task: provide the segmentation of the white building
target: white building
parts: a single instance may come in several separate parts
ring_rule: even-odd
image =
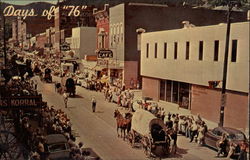
[[[223,66],[225,50],[226,28],[226,24],[220,24],[210,26],[185,28],[181,29],[144,33],[142,34],[141,49],[141,74],[143,77],[143,96],[149,96],[157,100],[165,101],[169,105],[175,105],[189,110],[194,114],[199,114],[207,119],[215,122],[219,122],[220,101],[222,81],[217,88],[213,89],[208,87],[208,81],[218,81],[222,80]],[[225,116],[224,121],[225,126],[229,126],[244,129],[248,128],[248,123],[249,119],[248,114],[249,71],[249,22],[231,24],[231,29],[229,51],[228,63],[227,82],[226,86],[227,92],[227,99],[225,109]]]
[[[82,59],[86,55],[95,55],[96,43],[96,27],[75,27],[77,28],[73,28],[72,31],[71,46],[70,44],[71,50],[73,50],[74,51],[78,58]]]

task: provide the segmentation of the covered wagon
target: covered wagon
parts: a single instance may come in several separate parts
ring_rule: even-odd
[[[169,154],[169,150],[170,140],[169,136],[166,132],[166,128],[163,121],[161,119],[157,118],[151,113],[145,110],[141,109],[137,109],[135,113],[133,114],[131,128],[130,137],[130,141],[133,148],[137,143],[141,144],[143,148],[145,153],[149,156],[154,155],[160,157],[165,156]]]

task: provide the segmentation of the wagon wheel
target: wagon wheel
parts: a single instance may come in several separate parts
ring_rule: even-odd
[[[144,143],[145,147],[144,145],[144,151],[147,156],[150,157],[152,152],[152,142],[150,138],[149,137],[145,137],[144,139]]]
[[[133,136],[131,132],[131,130],[126,136],[126,140],[132,147],[132,142]]]
[[[6,131],[0,131],[0,159],[3,160],[16,160],[20,158],[21,154],[20,145],[19,146],[17,140],[15,136],[12,132]]]
[[[165,155],[168,155],[169,153],[169,145],[170,144],[166,143],[162,145],[162,150]]]
[[[166,143],[162,146],[162,150],[164,154],[168,155],[170,152],[170,139],[167,135],[166,138]]]
[[[133,149],[135,145],[135,139],[136,137],[134,131],[131,131],[131,145]]]

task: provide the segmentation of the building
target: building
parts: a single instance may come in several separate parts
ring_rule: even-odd
[[[93,15],[95,16],[96,28],[96,54],[98,54],[98,52],[106,51],[110,51],[109,48],[109,5],[105,3],[104,8],[105,9],[99,10],[97,8],[93,9]],[[112,68],[111,69],[108,65],[109,59],[110,58],[98,57],[97,61],[97,65],[95,68],[99,70],[100,74],[99,73],[99,77],[102,77],[102,75],[108,75],[112,77]]]
[[[51,27],[55,24],[53,24],[54,20],[53,19],[49,20],[45,17],[39,16],[35,16],[37,17],[28,17],[25,19],[20,18],[22,17],[17,17],[12,23],[12,38],[14,43],[18,46],[22,48],[26,48],[26,49],[31,47],[30,40],[30,38],[46,31],[46,29]]]
[[[226,22],[226,11],[211,10],[203,8],[198,8],[194,9],[189,7],[169,7],[166,5],[149,4],[131,3],[124,3],[110,8],[109,16],[110,20],[109,24],[110,28],[109,38],[110,48],[113,51],[114,55],[113,59],[110,60],[109,66],[112,66],[117,69],[116,74],[122,77],[122,82],[128,87],[133,86],[137,81],[141,82],[140,71],[140,53],[137,49],[137,35],[136,31],[138,28],[142,28],[149,32],[164,30],[174,29],[178,29],[183,28],[183,22],[190,23],[189,25],[202,26],[220,24],[218,23]],[[232,12],[233,21],[240,22],[245,21],[248,13],[242,12]]]
[[[95,20],[93,14],[93,7],[89,7],[85,8],[82,7],[78,8],[78,10],[80,14],[78,15],[73,15],[73,13],[70,15],[69,15],[71,10],[70,6],[68,9],[63,8],[63,1],[55,10],[55,17],[54,21],[55,33],[55,44],[56,52],[60,52],[60,47],[59,47],[61,43],[65,42],[65,38],[67,38],[72,36],[72,28],[83,26],[88,27],[95,27],[96,25]]]
[[[96,26],[96,37],[97,43],[96,49],[108,49],[109,47],[109,14],[109,6],[110,5],[106,4],[104,5],[104,9],[102,10],[93,9],[93,14],[95,18]]]
[[[35,49],[39,51],[41,53],[39,54],[44,54],[45,52],[44,53],[45,50],[44,49],[47,42],[47,39],[45,31],[44,33],[37,34],[36,37]]]
[[[164,102],[168,105],[172,105],[190,110],[192,114],[199,114],[206,119],[218,123],[220,114],[221,90],[221,82],[217,88],[209,88],[209,81],[222,81],[225,49],[226,29],[226,24],[215,25],[200,27],[195,27],[179,29],[154,32],[142,33],[141,50],[141,66],[142,86],[142,95],[148,97]],[[231,24],[231,28],[228,65],[226,92],[227,96],[226,100],[224,125],[245,130],[248,128],[249,117],[248,112],[249,76],[249,22],[243,22],[241,23],[235,23]]]
[[[70,47],[73,52],[74,50],[74,52],[79,59],[83,59],[85,56],[86,55],[95,55],[96,43],[96,36],[95,38],[96,31],[96,27],[77,27],[72,29],[72,35]]]

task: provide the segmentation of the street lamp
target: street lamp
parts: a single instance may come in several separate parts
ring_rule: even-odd
[[[142,87],[142,78],[140,74],[141,72],[141,37],[142,33],[145,33],[146,31],[146,30],[142,28],[138,28],[137,30],[136,28],[137,36],[137,49],[139,56],[138,73],[139,72],[138,78],[139,82],[138,81],[140,87],[141,85]]]
[[[225,53],[224,59],[223,74],[222,86],[221,95],[221,100],[220,113],[219,126],[223,126],[224,124],[224,111],[226,103],[226,81],[227,77],[228,59],[229,41],[230,37],[231,19],[230,20],[232,10],[234,6],[238,5],[240,3],[237,1],[233,1],[229,0],[227,3],[228,8],[227,13],[227,25],[226,36]]]

